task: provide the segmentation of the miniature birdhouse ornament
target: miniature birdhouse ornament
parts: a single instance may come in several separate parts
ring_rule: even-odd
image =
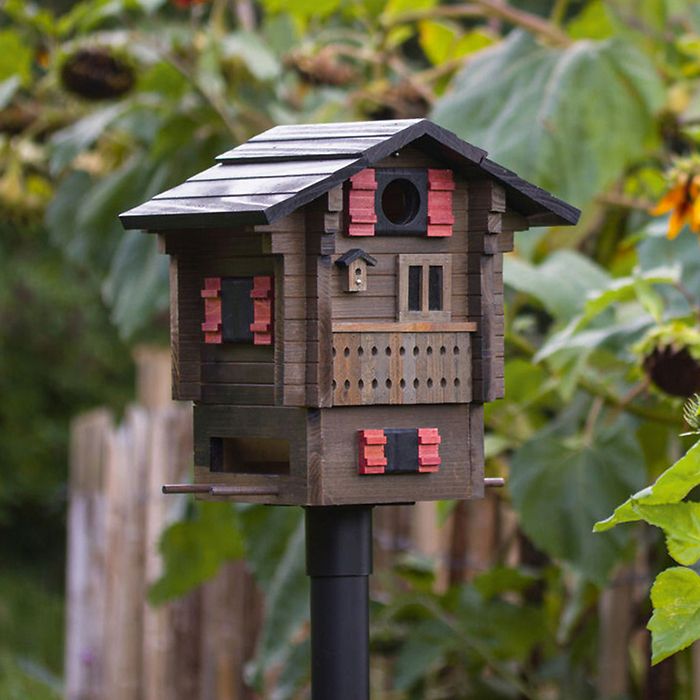
[[[335,261],[336,265],[347,270],[347,279],[344,291],[349,292],[356,292],[367,291],[367,265],[375,266],[377,260],[362,250],[356,248],[348,251],[342,255]]]
[[[194,401],[195,485],[181,487],[206,497],[275,504],[321,505],[402,503],[425,500],[479,498],[483,493],[483,405],[504,395],[503,254],[513,248],[513,232],[534,226],[575,225],[579,211],[488,159],[486,152],[425,119],[274,127],[218,157],[214,166],[120,216],[123,225],[160,234],[171,265],[171,333],[174,399]]]

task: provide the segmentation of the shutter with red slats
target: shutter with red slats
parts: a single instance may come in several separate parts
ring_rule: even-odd
[[[359,474],[383,474],[387,464],[387,460],[384,453],[384,447],[387,443],[387,439],[382,429],[366,429],[358,431],[359,443]]]
[[[255,276],[253,279],[253,287],[249,295],[253,301],[253,323],[250,324],[250,330],[253,334],[253,341],[255,345],[271,345],[273,338],[273,276]]]
[[[441,463],[441,459],[439,455],[439,446],[442,441],[437,428],[418,428],[418,458],[419,472],[437,472]]]
[[[427,236],[432,237],[447,237],[452,235],[454,222],[453,205],[453,192],[455,187],[453,171],[445,169],[428,169],[428,217]]]
[[[375,226],[377,219],[375,208],[375,194],[377,187],[374,169],[368,168],[349,178],[348,189],[348,236],[373,236],[375,232]]]
[[[204,312],[205,320],[201,325],[205,338],[205,343],[210,344],[222,344],[222,311],[221,288],[221,277],[209,277],[204,279],[204,286],[201,291],[201,295],[204,300]]]

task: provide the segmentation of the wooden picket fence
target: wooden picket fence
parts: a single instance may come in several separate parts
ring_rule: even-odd
[[[146,601],[147,587],[160,576],[162,564],[157,546],[162,531],[181,515],[187,503],[185,496],[162,496],[161,484],[186,480],[191,470],[192,440],[191,407],[170,400],[170,353],[159,349],[142,349],[136,352],[138,401],[117,424],[110,412],[100,408],[75,419],[72,431],[69,497],[65,682],[67,700],[255,700],[259,697],[245,684],[245,664],[252,659],[263,616],[263,600],[244,562],[230,562],[211,580],[179,600],[155,608]],[[502,495],[492,491],[483,501],[460,503],[441,527],[434,503],[376,508],[374,513],[375,571],[386,570],[400,553],[411,551],[432,558],[438,571],[436,586],[443,590],[450,584],[468,580],[497,562],[515,565],[528,562],[529,550],[518,530],[515,516]],[[603,593],[600,604],[600,656],[598,689],[600,698],[612,698],[629,691],[629,648],[635,607],[648,591],[645,585],[639,585],[639,570],[631,566],[619,573],[617,584]],[[392,687],[389,672],[385,687]],[[700,700],[699,690],[692,700]]]

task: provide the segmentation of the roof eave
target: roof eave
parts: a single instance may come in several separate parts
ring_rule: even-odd
[[[144,230],[148,232],[158,232],[179,229],[199,229],[220,228],[229,226],[258,225],[270,223],[265,211],[261,210],[238,212],[217,212],[203,213],[199,212],[171,214],[167,215],[139,214],[138,208],[119,214],[119,219],[125,230]]]

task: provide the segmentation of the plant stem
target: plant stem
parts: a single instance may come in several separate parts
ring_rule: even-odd
[[[419,10],[414,10],[398,14],[388,20],[385,24],[392,25],[402,24],[426,19],[443,18],[494,17],[504,20],[549,40],[555,44],[565,46],[572,44],[571,38],[557,26],[548,20],[537,15],[512,6],[502,0],[476,0],[476,2],[456,5],[441,6]]]
[[[678,418],[661,411],[634,403],[625,398],[619,397],[615,392],[587,377],[581,376],[578,380],[578,386],[591,395],[600,398],[607,405],[643,419],[677,427],[679,423]],[[506,334],[506,341],[513,345],[530,358],[534,357],[536,350],[528,340],[509,330]],[[550,375],[556,378],[560,378],[558,373],[545,361],[543,365]]]
[[[553,7],[550,14],[550,20],[555,26],[560,26],[565,18],[568,8],[569,4],[569,0],[555,0]]]

